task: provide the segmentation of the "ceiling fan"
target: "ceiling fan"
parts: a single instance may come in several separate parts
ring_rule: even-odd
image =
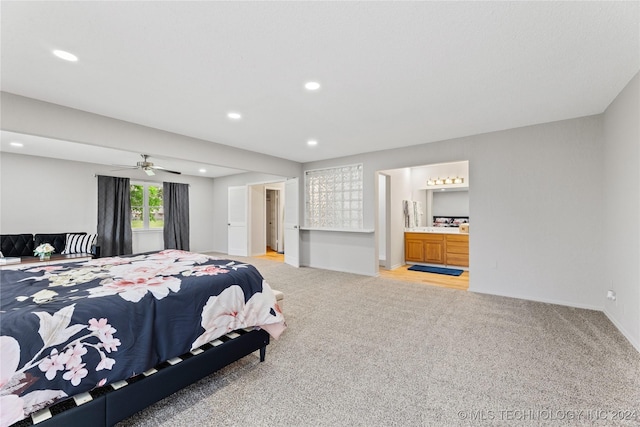
[[[153,162],[148,161],[149,156],[145,154],[141,154],[143,160],[138,162],[135,166],[116,165],[114,166],[119,166],[128,169],[138,169],[142,170],[149,176],[154,176],[156,170],[169,173],[176,174],[181,174],[181,172],[169,170],[161,166],[154,165]]]

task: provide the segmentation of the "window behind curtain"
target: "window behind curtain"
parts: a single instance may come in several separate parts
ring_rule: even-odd
[[[134,183],[130,185],[131,203],[131,229],[136,230],[163,229],[164,224],[163,191],[162,184],[146,183]]]

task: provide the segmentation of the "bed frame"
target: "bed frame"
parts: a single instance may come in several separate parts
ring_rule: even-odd
[[[158,401],[259,349],[260,362],[265,360],[266,347],[269,343],[269,334],[261,329],[246,328],[232,332],[186,354],[162,363],[154,368],[127,380],[110,384],[56,403],[49,407],[35,413],[29,417],[12,425],[12,427],[24,427],[36,424],[40,427],[64,426],[69,427],[101,427],[112,426]]]

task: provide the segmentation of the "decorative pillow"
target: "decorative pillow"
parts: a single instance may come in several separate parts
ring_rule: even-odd
[[[67,234],[66,237],[65,249],[63,250],[62,254],[68,254],[91,253],[91,248],[97,238],[97,234]]]

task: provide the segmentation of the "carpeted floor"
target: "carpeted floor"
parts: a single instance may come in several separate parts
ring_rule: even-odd
[[[340,426],[529,425],[640,425],[640,355],[601,312],[473,293],[357,275],[306,268],[296,269],[279,262],[233,257],[254,263],[272,287],[285,293],[284,312],[289,327],[280,340],[268,346],[266,362],[259,363],[257,353],[239,361],[118,424],[122,426]]]

